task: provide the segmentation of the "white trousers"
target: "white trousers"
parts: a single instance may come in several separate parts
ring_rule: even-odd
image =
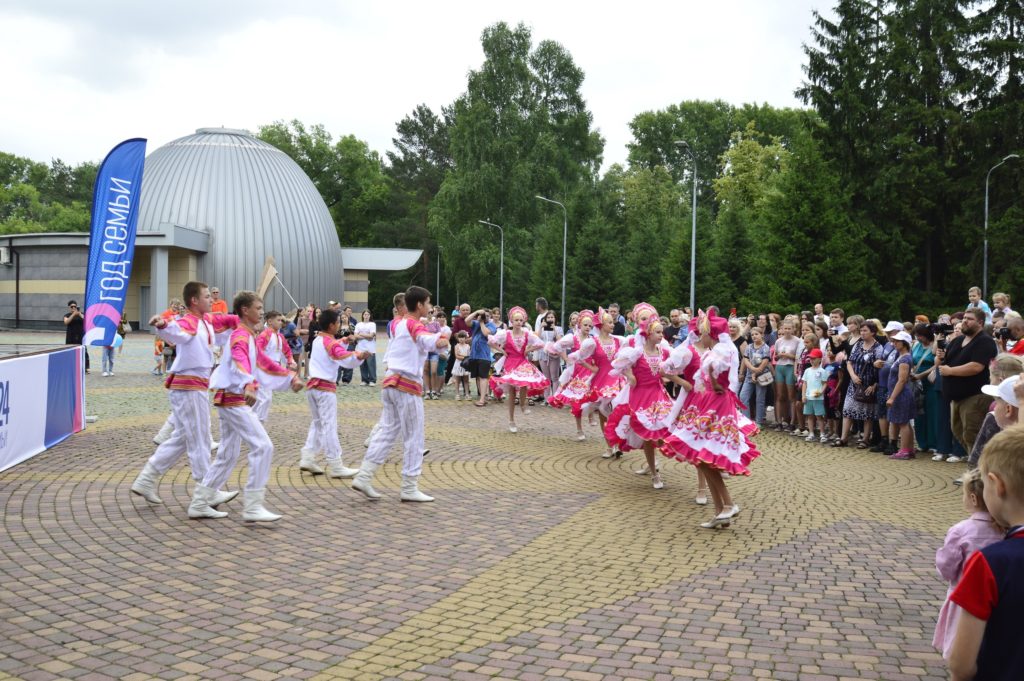
[[[241,445],[243,441],[248,445],[248,476],[244,491],[256,491],[266,488],[273,455],[273,445],[263,426],[253,410],[249,406],[219,408],[218,413],[221,423],[221,443],[217,455],[203,479],[202,484],[211,489],[220,489],[226,482],[239,458]]]
[[[342,456],[342,450],[338,434],[337,415],[337,397],[335,393],[316,389],[307,391],[307,400],[311,414],[311,421],[304,449],[316,453],[322,451],[328,461],[339,460]]]
[[[260,422],[264,422],[267,420],[272,403],[273,395],[273,390],[260,385],[257,392],[257,398],[256,403],[252,408]]]
[[[202,482],[209,467],[211,450],[209,395],[207,391],[187,390],[169,390],[169,398],[175,427],[172,434],[155,452],[148,461],[161,475],[177,463],[183,453],[187,453],[193,477],[197,482]]]
[[[173,409],[167,418],[161,429],[162,430],[164,426],[169,426],[172,430],[177,428],[177,422]],[[210,423],[210,432],[209,430],[211,444],[213,442],[212,429],[212,424],[208,419],[208,423]],[[207,402],[209,402],[209,393],[207,393]]]
[[[403,476],[415,477],[421,475],[424,446],[424,421],[423,398],[391,388],[386,388],[381,391],[383,411],[365,455],[365,460],[379,465],[384,463],[396,438],[401,436],[403,444]]]

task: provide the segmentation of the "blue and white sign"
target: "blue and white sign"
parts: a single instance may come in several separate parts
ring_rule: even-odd
[[[23,356],[6,357],[0,360],[0,472],[57,444],[84,427],[85,396],[84,391],[84,347],[71,347],[48,352]]]
[[[116,146],[108,155],[99,169],[94,189],[91,223],[90,245],[85,294],[85,333],[83,343],[87,345],[109,346],[113,343],[125,304],[133,260],[146,145],[146,139],[130,139]]]

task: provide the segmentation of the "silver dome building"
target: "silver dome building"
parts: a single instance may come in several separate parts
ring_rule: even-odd
[[[362,310],[367,304],[370,272],[409,269],[423,255],[420,249],[341,248],[331,215],[311,180],[287,154],[241,130],[207,127],[153,150],[145,160],[136,243],[124,311],[136,328],[147,328],[147,319],[165,310],[170,298],[179,297],[186,282],[197,279],[219,288],[229,307],[235,291],[260,289],[267,257],[272,257],[280,279],[271,282],[265,296],[265,308],[287,311],[310,302],[322,307],[335,300]],[[0,236],[0,328],[63,328],[61,318],[69,299],[83,299],[88,258],[89,233],[45,233]]]
[[[151,282],[148,292],[143,285],[139,301],[143,309],[163,309],[168,297],[179,295],[184,282],[193,277],[219,287],[223,297],[229,301],[237,290],[258,288],[267,256],[273,256],[283,287],[275,281],[266,294],[266,307],[287,310],[295,306],[284,287],[300,306],[312,300],[319,304],[343,298],[344,276],[341,251],[333,220],[316,187],[297,164],[283,152],[243,131],[223,128],[201,128],[191,135],[179,138],[151,152],[146,158],[138,226],[140,244],[148,235],[165,237],[166,249],[155,245],[149,260],[149,272],[133,272],[133,280]],[[145,257],[137,257],[136,267],[145,265]],[[161,276],[165,259],[167,276]]]

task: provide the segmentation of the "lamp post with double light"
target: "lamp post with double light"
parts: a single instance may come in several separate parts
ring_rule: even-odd
[[[503,303],[503,281],[504,267],[503,263],[504,255],[504,236],[503,229],[500,225],[484,220],[478,220],[479,223],[499,229],[500,235],[500,254],[499,293],[499,308],[503,316],[505,313],[505,309]]]
[[[558,205],[562,208],[564,220],[563,227],[563,258],[562,271],[561,294],[561,325],[564,330],[565,326],[566,283],[567,241],[567,211],[565,206],[560,202],[538,195],[534,197],[542,201]]]
[[[674,141],[675,146],[689,155],[693,163],[693,175],[692,180],[693,184],[692,205],[691,253],[690,270],[690,308],[693,314],[696,314],[695,295],[695,265],[697,222],[697,162],[695,154],[689,144],[685,141],[681,140]]]
[[[999,167],[1011,159],[1018,159],[1021,157],[1017,154],[1009,154],[989,170],[986,176],[985,189],[984,216],[984,234],[983,257],[983,277],[982,300],[987,300],[988,262],[988,237],[987,237],[989,209],[989,180],[992,172]]]

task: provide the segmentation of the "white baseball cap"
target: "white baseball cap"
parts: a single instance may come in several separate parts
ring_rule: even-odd
[[[1001,399],[1014,407],[1019,407],[1019,402],[1014,390],[1017,384],[1020,379],[1019,375],[1004,379],[999,385],[986,385],[982,387],[982,392],[987,395]]]
[[[905,331],[905,328],[902,322],[896,321],[889,321],[886,325],[883,330],[886,333]]]
[[[905,342],[909,346],[913,344],[913,340],[909,333],[904,330],[899,331],[901,332],[895,334],[892,338],[892,340],[899,340]]]

